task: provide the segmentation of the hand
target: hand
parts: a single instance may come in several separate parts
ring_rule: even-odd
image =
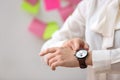
[[[88,50],[89,50],[89,48],[88,44],[83,41],[82,39],[78,38],[73,38],[75,39],[71,39],[65,42],[62,47],[68,47],[75,51],[76,51],[82,48]]]
[[[53,48],[50,48],[40,53],[40,56],[43,56],[49,54],[49,56],[47,56],[47,62],[49,66],[50,66],[52,70],[53,70],[57,69],[55,68],[59,66],[68,67],[79,67],[79,63],[77,59],[74,55],[75,52],[69,48],[67,47],[57,47]]]

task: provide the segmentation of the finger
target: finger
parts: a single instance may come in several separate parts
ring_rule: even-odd
[[[46,60],[48,65],[49,65],[49,61],[55,57],[55,54],[52,54],[48,55],[48,56]]]
[[[56,67],[61,66],[61,63],[58,61],[54,62],[52,65],[51,63],[51,68],[52,70],[56,70]]]
[[[76,51],[84,47],[84,41],[80,40],[75,40],[74,43],[74,50]]]
[[[52,64],[51,67],[52,70],[56,70],[57,64],[57,62],[56,62]]]
[[[85,42],[84,48],[85,50],[89,50],[89,45],[86,43]]]
[[[40,56],[43,56],[49,53],[54,53],[56,50],[56,48],[49,48],[45,50],[40,53]]]
[[[64,47],[68,47],[73,50],[72,44],[73,45],[71,41],[68,42],[68,43],[63,46]]]
[[[49,60],[49,66],[52,66],[50,65],[57,61],[56,57]]]
[[[80,44],[80,47],[78,48],[84,48],[85,43],[84,42],[83,40]]]
[[[68,46],[69,46],[70,49],[74,50],[74,46],[73,42],[70,42]]]
[[[79,49],[80,45],[78,42],[74,42],[73,47],[74,52],[75,51]]]

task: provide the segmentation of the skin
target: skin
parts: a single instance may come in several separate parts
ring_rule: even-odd
[[[71,39],[67,41],[63,44],[63,47],[68,47],[75,51],[76,51],[82,48],[88,50],[89,50],[89,45],[82,40],[83,39],[78,38],[74,38],[72,39]]]
[[[86,62],[87,65],[92,65],[92,53],[93,52],[89,51],[89,47],[88,44],[87,44],[82,40],[78,38],[74,38],[74,39],[69,40],[64,43],[62,47],[57,47],[49,48],[45,50],[40,53],[40,56],[47,56],[46,60],[47,58],[47,63],[51,68],[53,70],[57,69],[55,68],[59,66],[66,67],[79,67],[79,63],[77,59],[74,55],[76,51],[82,48],[83,50],[83,48],[87,50],[88,50],[88,57],[87,57],[85,62]]]

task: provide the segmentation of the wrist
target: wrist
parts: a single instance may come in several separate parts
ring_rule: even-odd
[[[88,51],[88,55],[85,61],[86,65],[91,65],[92,67],[92,51]]]

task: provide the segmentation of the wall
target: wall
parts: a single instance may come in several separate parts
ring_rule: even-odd
[[[32,35],[28,30],[28,26],[31,20],[32,20],[32,16],[22,11],[20,7],[22,0],[1,0],[0,5],[0,80],[85,80],[85,74],[86,76],[85,70],[81,70],[78,68],[74,69],[66,68],[57,68],[57,70],[55,71],[51,71],[49,67],[44,64],[41,60],[41,59],[38,55],[39,52],[42,44],[43,44],[44,41]],[[63,24],[62,23],[61,20],[58,16],[58,13],[55,11],[50,12],[49,14],[45,13],[44,7],[42,3],[40,4],[42,5],[40,15],[39,13],[38,18],[40,18],[45,21],[50,21],[49,19],[55,20],[58,21],[59,25]],[[54,15],[55,17],[52,16]],[[47,20],[46,19],[47,17]]]

